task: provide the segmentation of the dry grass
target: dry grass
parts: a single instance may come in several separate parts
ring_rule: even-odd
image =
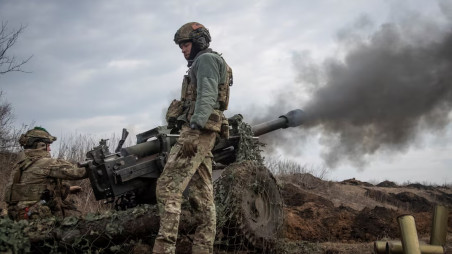
[[[299,174],[310,174],[324,181],[329,172],[326,167],[320,167],[316,168],[307,166],[308,165],[303,165],[297,162],[289,160],[285,160],[274,158],[265,158],[265,165],[274,175],[279,176]]]

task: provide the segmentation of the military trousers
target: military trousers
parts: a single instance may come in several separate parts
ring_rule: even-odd
[[[181,156],[181,144],[177,143],[172,147],[166,164],[161,176],[157,182],[156,192],[160,216],[160,228],[153,249],[153,253],[175,253],[179,222],[184,191],[189,185],[189,200],[197,218],[197,228],[193,240],[192,253],[213,253],[213,245],[215,237],[216,223],[216,214],[213,196],[212,173],[212,161],[213,157],[211,151],[214,147],[216,136],[216,132],[202,130],[200,135],[196,154],[192,157],[185,157]],[[179,137],[183,137],[188,128],[184,126]]]

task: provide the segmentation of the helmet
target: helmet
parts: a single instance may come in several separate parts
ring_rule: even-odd
[[[34,144],[38,142],[42,142],[48,144],[50,144],[54,142],[57,138],[51,135],[50,134],[47,130],[41,127],[36,127],[33,129],[28,131],[24,134],[22,134],[19,140],[20,145],[24,147],[33,147]]]
[[[174,37],[174,41],[177,45],[183,42],[190,41],[200,50],[203,50],[209,47],[209,44],[211,40],[210,34],[207,28],[205,28],[202,24],[195,22],[191,22],[184,25],[180,28],[177,31]]]

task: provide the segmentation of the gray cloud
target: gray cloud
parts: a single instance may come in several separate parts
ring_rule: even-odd
[[[139,5],[131,3],[126,6],[101,1],[94,3],[83,1],[76,3],[49,2],[44,3],[22,2],[1,4],[9,12],[2,16],[7,19],[11,26],[22,23],[28,26],[20,38],[20,43],[14,48],[12,53],[17,56],[34,55],[25,68],[30,74],[12,74],[2,78],[2,85],[8,92],[8,96],[14,105],[15,111],[20,113],[19,119],[33,119],[47,123],[60,119],[76,119],[91,118],[97,116],[132,115],[144,108],[149,108],[149,119],[153,118],[152,111],[155,106],[167,104],[166,98],[162,96],[169,87],[162,85],[162,80],[172,74],[175,85],[179,83],[172,61],[178,56],[174,46],[171,42],[173,30],[179,25],[161,21],[155,16],[164,5],[152,6],[155,12],[147,12],[151,6],[144,2]],[[160,118],[160,110],[154,114],[155,119]],[[152,33],[153,29],[168,32]],[[22,15],[8,15],[18,12]],[[14,103],[25,101],[28,103]]]

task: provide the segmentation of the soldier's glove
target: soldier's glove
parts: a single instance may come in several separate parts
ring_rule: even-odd
[[[181,139],[180,137],[179,141],[182,146],[181,149],[181,153],[182,157],[190,157],[194,156],[197,152],[197,147],[198,149],[200,130],[198,129],[190,129],[182,134]]]

